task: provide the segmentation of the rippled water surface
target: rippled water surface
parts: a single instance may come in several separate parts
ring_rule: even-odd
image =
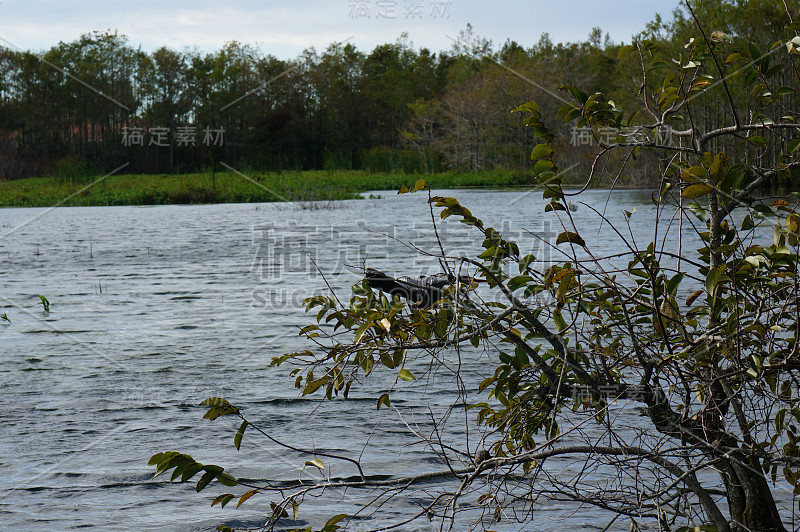
[[[262,523],[269,507],[267,498],[253,498],[239,509],[210,507],[213,489],[196,495],[193,484],[169,484],[145,464],[155,452],[180,449],[202,462],[224,465],[239,477],[295,479],[304,459],[248,432],[240,453],[233,448],[234,419],[203,420],[200,401],[210,396],[224,396],[278,439],[354,456],[372,433],[363,461],[367,472],[385,474],[439,470],[443,465],[417,447],[394,411],[374,409],[376,393],[393,383],[390,375],[352,392],[350,400],[322,404],[299,397],[286,368],[269,368],[272,356],[310,347],[297,336],[297,325],[310,322],[298,304],[304,297],[325,291],[325,281],[314,269],[313,258],[329,283],[345,297],[360,277],[346,265],[366,265],[392,273],[434,272],[438,263],[395,239],[435,252],[439,251],[430,231],[431,214],[422,195],[399,196],[387,191],[382,199],[344,202],[331,209],[309,210],[287,204],[76,208],[0,210],[0,308],[12,321],[0,327],[2,406],[0,413],[0,517],[3,530],[212,530],[219,524],[255,526]],[[488,224],[531,242],[529,231],[551,240],[555,230],[544,223],[541,192],[450,191]],[[453,378],[435,373],[392,394],[392,403],[408,419],[428,427],[427,411],[441,412],[453,397]],[[591,192],[582,198],[620,222],[622,211],[637,206],[632,233],[638,238],[652,238],[654,212],[647,192]],[[602,529],[588,510],[574,517],[555,505],[539,510],[534,530]],[[622,251],[621,240],[606,227],[599,229],[589,209],[582,205],[572,214],[593,224],[582,236],[601,252]],[[440,232],[448,253],[470,252],[480,246],[467,227],[447,221]],[[490,360],[477,352],[463,368],[466,384],[476,387]],[[313,509],[304,506],[305,518],[334,513],[335,496]],[[390,514],[420,507],[413,497],[389,503]],[[457,442],[466,437],[457,423],[447,437]],[[43,313],[37,294],[50,298],[51,312]],[[334,462],[333,475],[352,475],[347,467]],[[522,247],[540,255],[548,253],[541,243]],[[339,507],[349,511],[359,495],[354,493]]]

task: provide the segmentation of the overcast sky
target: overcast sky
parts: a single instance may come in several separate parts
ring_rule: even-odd
[[[195,47],[209,52],[232,40],[259,45],[263,51],[285,59],[295,57],[306,47],[325,48],[329,43],[348,39],[360,49],[368,51],[378,44],[395,41],[402,32],[407,32],[416,47],[427,47],[433,51],[449,49],[453,38],[471,22],[475,34],[488,38],[498,45],[510,38],[527,47],[536,43],[543,32],[548,32],[554,42],[584,40],[594,26],[600,26],[615,42],[627,41],[659,12],[667,18],[678,4],[678,0],[537,0],[529,1],[489,0],[295,0],[283,2],[246,0],[225,2],[205,0],[140,0],[128,1],[0,0],[0,44],[12,43],[20,48],[41,51],[61,41],[76,40],[81,34],[96,30],[117,30],[128,37],[131,44],[150,51],[164,45],[174,48]]]

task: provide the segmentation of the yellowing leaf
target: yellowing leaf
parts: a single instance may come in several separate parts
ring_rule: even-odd
[[[713,159],[708,171],[710,178],[716,183],[720,183],[725,177],[729,169],[730,163],[728,158],[724,152],[719,152]]]
[[[321,470],[325,470],[324,463],[319,459],[312,459],[314,460],[307,461],[305,462],[305,466],[312,466],[316,467]]]
[[[411,381],[415,380],[415,378],[411,372],[406,369],[401,369],[397,377],[405,381]]]
[[[245,493],[240,497],[236,507],[238,508],[242,504],[251,497],[257,493],[258,493],[258,490],[254,489],[252,489]]]
[[[687,306],[691,306],[694,302],[703,292],[702,290],[697,290],[694,292],[687,298],[686,303]]]
[[[785,225],[788,230],[793,233],[800,233],[800,215],[795,213],[791,213],[785,221]]]
[[[701,183],[696,183],[687,187],[682,191],[681,196],[688,199],[695,199],[704,195],[708,193],[714,189],[709,184]]]
[[[236,497],[232,494],[222,494],[215,498],[211,505],[212,507],[216,505],[216,504],[220,504],[224,508],[227,503],[232,499]]]
[[[701,166],[693,166],[684,170],[680,175],[681,180],[693,183],[705,178],[707,176],[707,172],[705,168]]]

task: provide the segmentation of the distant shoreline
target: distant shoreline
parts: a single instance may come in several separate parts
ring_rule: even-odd
[[[77,179],[42,177],[0,182],[0,207],[105,206],[188,204],[337,201],[360,198],[362,194],[378,190],[398,190],[402,185],[411,186],[420,178],[433,188],[446,189],[469,187],[503,188],[525,185],[532,186],[532,173],[493,171],[470,173],[405,174],[401,173],[368,173],[364,171],[315,171],[261,172],[253,171],[179,174],[130,174],[84,177]]]

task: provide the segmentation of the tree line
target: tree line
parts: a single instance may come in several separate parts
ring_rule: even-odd
[[[47,174],[69,177],[105,173],[128,162],[127,173],[181,173],[219,168],[221,163],[244,170],[274,171],[316,169],[355,169],[423,173],[447,170],[466,171],[507,170],[523,183],[531,179],[529,157],[534,135],[511,110],[522,101],[537,100],[545,116],[555,116],[568,97],[558,89],[565,84],[603,93],[628,109],[644,106],[628,82],[639,74],[633,61],[616,61],[625,43],[614,43],[596,27],[584,42],[556,44],[545,33],[529,48],[510,40],[499,46],[477,35],[467,25],[450,50],[435,53],[426,48],[415,48],[406,35],[365,53],[349,43],[333,43],[321,52],[311,47],[292,60],[279,59],[248,44],[231,41],[215,52],[161,48],[148,54],[116,32],[92,32],[71,43],[62,42],[41,53],[0,47],[0,181]],[[782,2],[728,0],[721,2],[697,2],[697,8],[718,34],[749,37],[758,51],[784,28],[786,15]],[[562,152],[565,174],[586,175],[593,153],[619,138],[620,131],[552,125]],[[668,22],[658,16],[632,40],[650,39],[675,56],[694,27],[686,12],[678,8]],[[627,184],[649,184],[664,161],[647,154],[629,164],[618,179]],[[718,121],[722,109],[699,105],[691,118],[699,128]],[[745,157],[773,157],[774,147],[754,144]],[[635,120],[626,135],[659,134],[637,130]],[[791,88],[796,82],[787,74],[784,83]],[[703,90],[722,91],[722,87],[714,84]],[[784,105],[795,106],[793,94]],[[746,101],[751,95],[733,95]]]

